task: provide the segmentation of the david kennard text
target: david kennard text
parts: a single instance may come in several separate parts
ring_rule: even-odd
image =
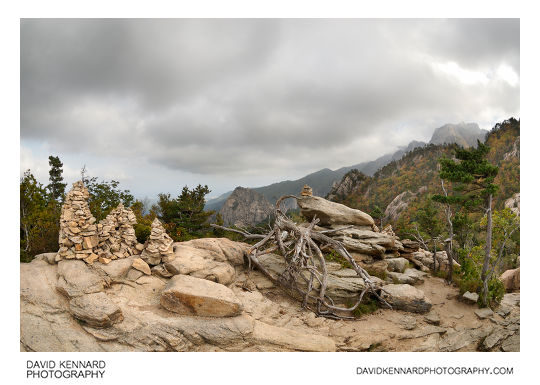
[[[102,360],[85,361],[77,360],[62,360],[56,361],[54,360],[38,361],[27,360],[27,378],[103,378],[105,371],[106,363]]]

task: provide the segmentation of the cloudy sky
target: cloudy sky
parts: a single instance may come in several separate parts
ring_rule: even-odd
[[[212,198],[239,185],[253,187],[287,179],[295,179],[325,167],[333,169],[371,160],[413,140],[429,140],[434,129],[446,123],[473,122],[488,130],[497,122],[520,114],[519,19],[384,20],[259,19],[155,20],[51,20],[27,19],[21,21],[21,173],[29,168],[43,184],[48,181],[48,155],[55,154],[64,162],[64,178],[71,183],[77,179],[84,164],[90,176],[118,180],[137,197],[154,197],[160,192],[178,193],[183,185],[209,184]]]

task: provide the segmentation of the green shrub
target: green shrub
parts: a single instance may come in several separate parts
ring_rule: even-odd
[[[369,314],[374,312],[379,309],[379,302],[375,299],[371,297],[368,297],[364,298],[362,303],[353,311],[353,315],[356,317],[360,317],[365,314]],[[348,305],[352,307],[353,304]]]
[[[468,291],[474,293],[479,293],[482,284],[479,265],[474,260],[475,254],[479,254],[482,250],[474,250],[478,248],[474,248],[470,253],[463,249],[458,250],[458,256],[461,267],[456,270],[456,283],[458,287],[461,295],[462,294]]]
[[[348,261],[338,253],[334,250],[332,250],[329,252],[324,254],[325,261],[326,260],[332,262],[336,262],[340,264],[343,268],[352,268],[352,267]]]
[[[483,251],[481,247],[478,246],[469,251],[462,249],[458,250],[458,255],[461,266],[456,270],[455,281],[458,286],[460,294],[467,292],[478,293],[480,294],[482,285],[481,274]],[[488,303],[493,307],[500,303],[505,292],[503,283],[498,278],[494,277],[488,283]],[[480,297],[479,302],[480,303],[484,302]]]
[[[138,242],[144,244],[149,236],[150,236],[151,230],[151,226],[138,223],[134,226],[135,232],[136,237]]]
[[[505,293],[504,283],[497,278],[492,278],[488,283],[488,302],[490,307],[494,307],[498,305],[501,301]]]

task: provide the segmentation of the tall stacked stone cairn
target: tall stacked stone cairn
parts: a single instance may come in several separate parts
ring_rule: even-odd
[[[170,257],[174,254],[172,245],[174,241],[167,234],[160,221],[156,217],[151,225],[151,233],[144,246],[144,248],[141,254],[141,259],[150,265],[159,265],[162,261],[167,262],[167,257]]]
[[[97,234],[98,230],[96,224],[96,220],[91,213],[87,201],[89,194],[82,181],[74,182],[72,189],[66,195],[65,201],[62,207],[60,220],[59,243],[60,248],[55,260],[58,261],[64,259],[82,259],[91,264],[97,258],[99,239]]]
[[[135,254],[139,254],[142,247],[137,247],[137,241],[133,225],[137,223],[136,218],[131,209],[125,208],[121,202],[117,208],[111,211],[106,218],[99,222],[98,226],[99,238],[99,246],[100,250],[99,257],[101,263],[108,263],[112,260],[125,258]]]

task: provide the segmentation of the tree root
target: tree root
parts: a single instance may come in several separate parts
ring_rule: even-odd
[[[254,234],[213,224],[213,227],[242,234],[247,239],[258,239],[260,240],[248,249],[248,262],[252,264],[275,284],[280,287],[285,289],[287,293],[293,297],[300,295],[303,300],[302,307],[314,311],[317,315],[335,319],[349,319],[354,318],[341,313],[352,313],[361,303],[364,296],[368,293],[374,296],[385,306],[392,308],[388,302],[380,296],[376,287],[368,273],[356,263],[342,243],[327,236],[328,233],[352,227],[348,226],[335,230],[317,231],[313,229],[320,219],[314,218],[307,227],[299,226],[288,218],[280,209],[281,202],[288,198],[300,199],[293,195],[287,195],[279,198],[274,209],[275,221],[274,227],[266,234]],[[327,293],[327,279],[328,273],[324,256],[321,250],[334,250],[348,262],[364,282],[365,286],[354,305],[350,307],[337,306]],[[286,262],[285,269],[275,278],[260,261],[259,257],[270,253],[280,254]],[[301,287],[302,280],[306,284],[306,288]]]

